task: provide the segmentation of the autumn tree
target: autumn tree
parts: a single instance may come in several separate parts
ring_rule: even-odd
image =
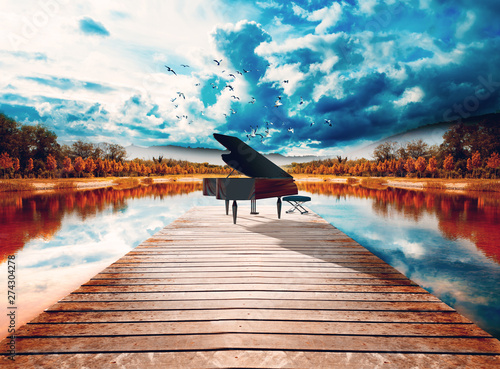
[[[409,173],[413,173],[415,170],[415,160],[412,158],[414,157],[408,157],[404,165],[404,169]]]
[[[473,170],[473,175],[474,177],[478,177],[478,170],[481,166],[482,165],[481,156],[478,150],[472,156],[471,162]]]
[[[71,160],[72,159],[67,156],[66,156],[62,164],[63,166],[63,172],[66,173],[66,177],[68,177],[70,172],[74,171],[73,170],[73,166]]]
[[[425,159],[421,156],[416,160],[415,164],[415,168],[417,171],[419,175],[419,177],[422,177],[422,174],[425,172],[427,164]]]
[[[426,169],[429,173],[431,173],[433,179],[437,170],[437,161],[434,156],[429,159],[429,162]]]
[[[500,166],[500,155],[496,152],[495,152],[488,158],[487,163],[487,167],[493,169],[495,173],[494,172],[495,179],[497,175],[497,170]]]
[[[25,169],[28,174],[28,176],[31,176],[31,172],[33,171],[34,165],[33,160],[34,159],[30,158],[29,157],[28,162]]]
[[[53,155],[51,154],[50,153],[47,157],[46,162],[46,168],[51,174],[52,177],[55,171],[57,167],[57,162]]]
[[[20,162],[19,158],[14,158],[13,161],[13,166],[14,172],[18,172],[20,168]]]
[[[93,160],[92,157],[88,157],[85,161],[85,171],[91,174],[95,171],[96,167],[96,165]]]
[[[451,154],[449,154],[445,159],[443,163],[443,169],[448,172],[448,178],[450,177],[451,173],[451,172],[454,168],[454,162],[453,155]]]
[[[81,173],[85,168],[85,163],[82,157],[78,156],[74,161],[74,168],[75,172],[79,175],[77,176],[80,177]]]

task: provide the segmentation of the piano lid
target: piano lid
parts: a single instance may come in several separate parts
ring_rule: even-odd
[[[214,138],[220,143],[228,149],[230,153],[221,155],[224,162],[234,169],[249,177],[274,178],[292,178],[292,176],[255,150],[236,137],[235,137],[214,133]]]

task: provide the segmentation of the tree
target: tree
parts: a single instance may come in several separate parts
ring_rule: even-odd
[[[416,160],[415,164],[415,168],[419,174],[419,177],[422,177],[422,175],[426,169],[427,164],[425,159],[421,156]]]
[[[500,155],[496,152],[495,152],[488,158],[487,163],[487,167],[492,169],[496,172],[494,174],[496,179],[497,171],[497,170],[500,166]]]
[[[376,161],[380,162],[388,160],[390,160],[396,157],[396,149],[397,143],[395,142],[385,142],[381,144],[380,144],[374,149],[373,156],[376,160]]]
[[[421,139],[417,140],[414,140],[406,144],[406,152],[409,157],[411,157],[416,160],[420,157],[426,157],[429,153],[428,149],[429,147],[427,143],[426,143]]]
[[[426,169],[428,169],[426,170],[432,174],[432,178],[434,178],[434,176],[437,170],[437,161],[434,156],[429,159],[429,162]]]
[[[116,144],[104,144],[102,148],[103,148],[103,152],[104,158],[113,161],[118,161],[120,162],[124,160],[127,154],[125,149],[123,146]],[[159,157],[160,163],[163,158],[164,157]]]
[[[7,152],[5,152],[0,155],[0,168],[4,170],[3,171],[4,177],[5,175],[5,171],[13,167],[13,161],[12,159]]]
[[[46,163],[46,167],[49,172],[51,172],[51,176],[53,176],[54,173],[52,173],[56,170],[57,166],[57,162],[53,155],[51,154],[50,153],[47,157]]]
[[[71,160],[72,159],[67,156],[66,156],[63,162],[63,172],[67,173],[66,174],[66,177],[68,177],[69,173],[72,172],[74,168],[73,167]]]
[[[445,159],[443,163],[443,169],[447,171],[448,173],[448,179],[450,176],[451,172],[454,168],[454,164],[453,155],[451,154],[449,154]]]
[[[31,176],[31,172],[33,171],[34,165],[33,160],[34,159],[30,158],[28,159],[28,163],[26,167],[26,171],[28,172],[28,176]]]
[[[88,157],[85,161],[85,171],[89,173],[90,174],[92,174],[96,168],[96,164],[95,164],[93,159],[91,158],[93,157]]]
[[[85,163],[82,157],[78,156],[74,161],[74,169],[75,171],[78,175],[79,178],[82,171],[83,171],[85,167]]]
[[[481,166],[482,165],[481,156],[478,150],[472,156],[471,165],[472,163],[473,172],[473,176],[476,177],[478,176],[478,170]]]
[[[74,142],[71,147],[72,149],[72,153],[73,157],[81,157],[84,161],[88,158],[93,156],[95,149],[94,144],[79,140],[75,142]]]
[[[19,157],[18,153],[19,143],[19,124],[15,121],[0,113],[0,153],[7,153],[12,156]]]
[[[407,172],[412,173],[415,171],[415,161],[412,157],[408,157],[404,165],[404,168]]]
[[[20,162],[19,158],[14,158],[13,161],[13,166],[14,172],[15,172],[19,171],[20,167]]]

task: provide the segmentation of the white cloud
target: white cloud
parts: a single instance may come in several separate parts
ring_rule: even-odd
[[[374,13],[374,8],[377,4],[377,0],[358,0],[359,7],[359,11],[364,14],[369,15],[375,14]]]
[[[295,4],[292,7],[294,14],[304,18],[312,22],[320,22],[314,31],[318,34],[325,34],[331,27],[335,26],[340,19],[342,14],[342,8],[340,4],[335,1],[330,7],[326,7],[310,12],[306,10]]]
[[[464,35],[473,25],[475,23],[476,17],[475,13],[472,11],[467,11],[465,20],[457,25],[457,30],[456,28],[455,36],[458,38],[462,38]]]
[[[404,106],[410,103],[421,102],[425,94],[423,91],[420,87],[417,86],[412,88],[407,88],[404,92],[402,96],[399,100],[394,101],[394,105],[399,106]]]

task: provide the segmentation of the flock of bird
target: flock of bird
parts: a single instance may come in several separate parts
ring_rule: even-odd
[[[274,122],[265,121],[265,128],[261,127],[263,131],[259,133],[259,126],[250,126],[250,132],[244,131],[248,140],[259,137],[261,141],[271,136],[270,126],[274,125]],[[211,84],[212,89],[222,91],[226,89],[231,92],[234,92],[234,88],[230,83],[226,82],[226,85],[221,89],[218,85],[213,82]],[[236,75],[234,73],[228,73],[227,76],[233,78],[234,81],[237,75],[243,76],[244,74],[252,72],[250,70],[242,69],[242,71],[237,70],[235,71]],[[283,105],[282,96],[277,96],[273,106],[274,108],[278,108]],[[183,92],[177,92],[177,97],[172,98],[170,102],[174,103],[179,99],[186,99],[186,98]],[[223,113],[225,118],[238,112],[232,108],[230,108],[228,113]],[[176,76],[178,75],[175,70],[165,64],[168,73],[169,72]],[[241,102],[240,97],[235,94],[231,94],[231,100]],[[184,115],[176,115],[177,120],[189,119],[188,115],[182,114]],[[333,125],[330,119],[324,119],[323,123],[331,127],[334,126]],[[218,67],[222,66],[222,60],[213,59],[213,61]],[[250,101],[247,102],[252,105],[256,103],[256,99],[252,96]],[[288,127],[286,132],[294,133],[294,128]],[[300,96],[299,106],[305,104],[304,100]],[[186,68],[190,68],[190,66],[186,64],[180,64],[181,67]],[[289,80],[283,80],[283,84],[288,84]],[[311,121],[310,126],[316,125],[314,121]],[[173,107],[178,108],[177,102]],[[196,83],[195,86],[200,86],[200,83]],[[282,122],[282,126],[285,126],[285,122]],[[269,107],[264,104],[265,109]],[[221,73],[226,73],[223,69]],[[192,120],[187,123],[191,124]]]

